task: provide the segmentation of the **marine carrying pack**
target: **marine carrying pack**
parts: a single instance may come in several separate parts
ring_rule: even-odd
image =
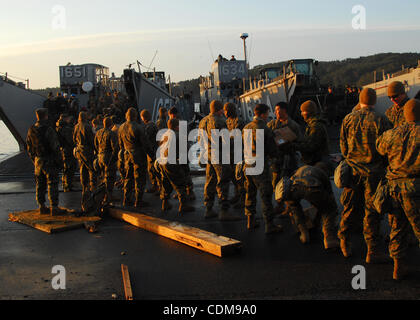
[[[334,175],[334,181],[337,187],[341,189],[344,188],[349,187],[351,186],[352,176],[352,169],[346,160],[345,159],[340,162],[340,163],[335,170]]]

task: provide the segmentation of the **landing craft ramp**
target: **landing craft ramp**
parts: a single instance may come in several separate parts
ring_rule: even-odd
[[[18,143],[20,151],[19,153],[1,162],[0,163],[0,174],[13,174],[32,171],[33,167],[29,159],[26,154],[26,136],[29,128],[36,121],[35,110],[43,106],[44,97],[7,82],[0,78],[0,119],[4,122],[6,126]]]
[[[32,124],[36,122],[35,111],[38,108],[42,107],[46,98],[42,96],[9,83],[0,78],[0,117],[17,141],[21,151],[25,150],[25,143],[28,130]]]

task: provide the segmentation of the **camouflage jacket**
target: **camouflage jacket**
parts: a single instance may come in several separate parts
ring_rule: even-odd
[[[253,121],[249,123],[244,127],[243,131],[244,147],[247,145],[246,140],[247,133],[246,130],[252,130],[252,156],[255,157],[257,156],[256,152],[257,150],[256,146],[257,140],[256,130],[264,130],[264,162],[267,164],[270,158],[277,158],[279,155],[278,149],[275,142],[274,137],[272,130],[267,127],[266,121],[258,117],[254,117]]]
[[[109,164],[117,161],[118,154],[119,150],[118,142],[118,138],[117,134],[113,131],[107,128],[103,128],[96,133],[94,142],[97,153],[105,158],[105,162]]]
[[[120,148],[130,153],[135,157],[145,158],[147,154],[151,154],[151,150],[148,142],[146,138],[144,127],[138,123],[134,121],[127,121],[120,127],[118,137]]]
[[[34,162],[36,158],[42,159],[47,163],[52,165],[56,165],[59,158],[60,152],[60,147],[57,135],[53,128],[52,129],[47,121],[41,121],[34,124],[28,131],[26,142],[27,146],[27,151],[32,161]]]
[[[74,128],[63,120],[59,120],[57,123],[56,131],[57,133],[61,148],[66,154],[73,154],[74,145],[73,138],[73,132]]]
[[[74,129],[73,136],[73,141],[76,147],[76,149],[84,154],[89,155],[93,155],[95,149],[94,144],[94,135],[92,127],[88,122],[81,122],[79,121],[76,125]]]
[[[167,119],[163,118],[158,117],[160,118],[156,121],[156,124],[158,131],[163,129],[167,129]]]
[[[393,125],[394,128],[403,124],[406,122],[404,117],[403,108],[404,110],[404,106],[409,99],[408,97],[402,101],[398,106],[394,105],[387,109],[385,113],[386,116]]]
[[[156,140],[157,134],[159,130],[156,124],[150,121],[144,124],[145,134],[152,152],[155,154],[157,150],[158,146],[158,142]],[[153,159],[155,158],[154,156]]]
[[[373,111],[372,109],[363,108],[359,110],[347,115],[344,119],[342,124],[340,138],[340,145],[341,151],[348,163],[353,169],[354,173],[363,176],[368,176],[372,174],[384,174],[385,166],[384,158],[376,151],[376,139],[392,127],[387,118]]]
[[[389,163],[386,176],[388,180],[407,179],[415,178],[419,180],[420,176],[420,122],[409,122],[403,125],[387,131],[381,136],[377,140],[376,144],[377,150],[380,154],[387,157]]]
[[[226,122],[227,128],[230,131],[237,129],[241,130],[243,129],[245,125],[242,120],[237,117],[235,118],[227,118]]]
[[[318,162],[322,160],[324,157],[329,155],[329,139],[325,121],[319,117],[315,116],[310,118],[306,121],[307,125],[304,136],[302,137],[302,141],[294,143],[297,149],[301,152],[302,156],[302,160],[305,164],[309,165],[313,165]]]
[[[199,130],[200,130],[207,135],[207,141],[201,141],[201,132],[199,135],[200,142],[204,143],[204,147],[208,152],[208,159],[210,160],[212,156],[212,134],[212,130],[220,130],[227,129],[226,120],[221,116],[214,114],[210,114],[202,119],[199,124]],[[219,153],[219,157],[221,157],[223,144],[230,143],[230,140],[226,141],[221,137],[220,137],[218,145],[219,145],[218,151]],[[217,141],[213,141],[214,145]],[[221,163],[220,160],[219,158],[219,163]]]

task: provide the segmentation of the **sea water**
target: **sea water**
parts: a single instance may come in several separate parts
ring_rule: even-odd
[[[0,161],[1,161],[10,156],[18,152],[19,152],[19,146],[17,142],[13,136],[4,123],[4,122],[0,121]]]

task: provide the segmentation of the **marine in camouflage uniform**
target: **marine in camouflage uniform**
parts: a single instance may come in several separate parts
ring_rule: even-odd
[[[324,163],[320,162],[315,166],[309,166],[305,165],[298,169],[294,175],[290,178],[291,182],[291,188],[289,194],[285,200],[287,211],[291,217],[294,224],[301,233],[300,239],[302,243],[307,243],[310,241],[305,216],[300,201],[304,199],[312,204],[317,210],[317,220],[321,219],[322,230],[324,237],[324,245],[325,249],[330,249],[339,247],[337,235],[337,230],[335,224],[335,219],[338,214],[337,206],[332,188],[331,183],[327,174],[328,168]]]
[[[346,116],[342,124],[340,138],[340,145],[342,154],[353,171],[351,187],[344,188],[340,199],[344,208],[342,214],[338,236],[341,240],[340,244],[344,256],[347,257],[351,255],[350,231],[355,217],[362,208],[360,206],[364,206],[363,232],[368,251],[366,262],[371,263],[378,262],[384,259],[380,254],[378,248],[380,237],[379,231],[380,217],[372,205],[375,192],[380,181],[384,177],[385,171],[385,165],[384,158],[376,151],[376,139],[392,127],[387,118],[375,112],[373,109],[376,102],[376,93],[373,89],[365,88],[360,95],[360,109]]]
[[[96,175],[93,166],[95,148],[94,143],[94,135],[92,127],[88,120],[87,112],[80,112],[78,122],[74,128],[73,137],[73,141],[75,145],[75,156],[79,163],[80,173],[80,180],[82,187],[82,208],[84,203],[90,195],[95,189],[96,181]]]
[[[158,129],[158,131],[163,129],[167,129],[167,109],[162,107],[159,110],[159,117],[157,121],[156,120],[156,125]]]
[[[199,124],[200,136],[199,134],[200,143],[203,143],[207,154],[208,162],[206,168],[206,181],[204,189],[204,204],[206,208],[205,218],[211,218],[217,215],[212,211],[216,194],[216,190],[221,202],[221,210],[219,216],[219,220],[236,220],[239,219],[227,210],[230,206],[229,197],[229,187],[232,172],[229,164],[223,164],[220,160],[222,153],[222,145],[231,142],[227,141],[222,141],[219,145],[219,150],[212,150],[212,130],[218,130],[227,129],[226,122],[222,115],[223,113],[223,105],[220,101],[216,100],[210,104],[210,114],[201,120]],[[212,158],[219,155],[219,164],[213,163]],[[204,138],[202,134],[208,135]],[[201,141],[201,139],[206,139],[206,141]]]
[[[297,150],[301,152],[303,164],[312,166],[321,161],[326,162],[326,159],[329,155],[329,139],[325,120],[318,115],[318,109],[316,105],[313,101],[309,100],[301,105],[301,113],[307,125],[304,135],[301,141],[293,143]]]
[[[279,146],[279,157],[273,161],[272,168],[272,181],[273,189],[275,188],[281,177],[286,176],[291,176],[295,172],[298,167],[298,160],[296,155],[296,151],[293,144],[289,142],[286,142]],[[278,118],[269,122],[267,126],[272,130],[274,134],[276,130],[287,127],[297,136],[296,143],[302,139],[302,135],[300,127],[297,123],[288,117],[287,110],[287,104],[283,102],[280,103],[275,106],[275,113]]]
[[[262,204],[262,213],[265,223],[265,230],[266,234],[282,231],[282,227],[275,225],[273,221],[274,217],[272,200],[273,190],[271,182],[270,167],[270,158],[274,159],[278,157],[278,151],[272,130],[267,127],[267,120],[269,113],[269,107],[263,104],[258,104],[254,109],[255,116],[252,122],[246,125],[243,130],[245,167],[245,187],[246,191],[245,210],[245,214],[248,219],[248,229],[253,229],[259,226],[255,219],[256,214],[257,192],[260,192]],[[264,166],[262,174],[253,174],[246,172],[250,169],[255,168],[256,163],[252,164],[253,159],[248,158],[248,152],[247,148],[252,147],[252,158],[261,157],[262,156],[257,154],[257,130],[262,130],[264,137]],[[247,135],[252,132],[252,140],[247,142]]]
[[[169,150],[172,148],[176,148],[176,163],[171,163],[171,161],[167,161],[167,163],[158,163],[158,167],[161,181],[160,197],[162,201],[162,211],[169,211],[172,207],[169,201],[172,191],[175,190],[179,201],[179,213],[195,211],[195,209],[187,204],[187,177],[185,172],[179,162],[179,119],[172,119],[168,121],[168,128],[173,131],[171,132],[172,136],[168,136],[169,141],[165,151],[164,158],[168,159]]]
[[[112,119],[108,117],[103,120],[104,128],[98,131],[95,136],[95,146],[97,153],[99,169],[100,169],[106,188],[106,197],[104,203],[112,201],[112,194],[116,177],[116,173],[117,167],[116,167],[119,150],[118,140],[118,136],[115,132],[111,130],[113,126]]]
[[[232,203],[235,203],[235,208],[243,208],[245,204],[245,190],[244,185],[237,180],[235,174],[236,165],[234,157],[235,153],[235,136],[232,135],[230,139],[230,165],[232,173],[232,182],[234,186],[234,190],[235,192],[234,196],[231,200]],[[232,103],[226,103],[224,106],[224,113],[227,119],[226,120],[227,129],[232,133],[237,129],[238,130],[239,138],[242,139],[242,130],[245,124],[243,122],[237,115],[237,106]],[[241,159],[243,152],[241,149]]]
[[[420,157],[419,153],[420,149],[420,101],[413,99],[407,102],[404,107],[404,114],[406,123],[386,132],[377,139],[377,151],[382,155],[387,157],[389,164],[386,176],[388,183],[389,194],[392,201],[392,211],[389,215],[389,223],[391,227],[389,250],[390,255],[394,260],[394,279],[398,280],[404,277],[406,272],[405,263],[404,259],[407,253],[409,232],[411,227],[420,242]]]
[[[124,189],[123,205],[128,206],[132,205],[131,198],[134,184],[135,192],[135,207],[139,208],[149,205],[143,199],[145,187],[147,170],[147,154],[152,156],[143,126],[141,126],[137,121],[138,117],[138,113],[135,108],[130,108],[126,114],[126,122],[120,127],[119,134],[119,143],[121,148],[126,151],[124,153],[125,168]]]
[[[58,189],[59,179],[58,175],[61,164],[60,153],[60,147],[57,135],[55,131],[50,125],[48,121],[48,110],[44,108],[36,110],[37,121],[28,131],[26,142],[28,153],[35,167],[36,194],[36,198],[41,214],[49,214],[54,215],[59,213],[58,205],[59,203],[59,194]],[[48,185],[48,196],[51,207],[49,211],[45,204],[45,194]]]
[[[143,110],[141,113],[141,118],[144,123],[145,133],[147,139],[151,149],[151,154],[153,154],[152,158],[151,155],[147,155],[147,162],[148,166],[147,166],[149,178],[151,184],[151,188],[145,191],[151,193],[155,193],[159,191],[159,185],[156,172],[154,167],[154,163],[156,159],[156,152],[158,148],[158,144],[156,140],[156,137],[159,130],[156,124],[151,121],[151,116],[149,110]]]
[[[64,192],[68,192],[72,191],[74,175],[77,167],[77,163],[73,153],[74,148],[73,135],[73,117],[67,117],[67,118],[62,115],[58,121],[56,129],[60,143],[62,159],[63,159],[63,168],[62,183]]]
[[[408,102],[409,98],[405,92],[404,84],[398,81],[394,81],[389,85],[387,90],[388,96],[394,104],[394,105],[387,109],[385,113],[386,116],[393,125],[394,128],[401,125],[405,123],[404,112],[403,113],[404,105]]]

